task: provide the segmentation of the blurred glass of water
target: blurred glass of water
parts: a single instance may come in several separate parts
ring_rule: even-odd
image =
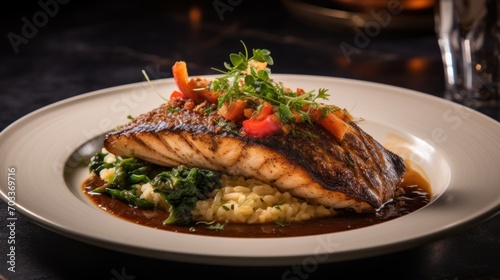
[[[435,4],[435,25],[443,60],[445,77],[445,98],[477,110],[498,119],[500,108],[500,0],[438,0]]]

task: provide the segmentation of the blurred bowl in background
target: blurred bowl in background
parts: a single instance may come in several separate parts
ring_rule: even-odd
[[[366,0],[362,1],[358,0],[331,0],[327,1],[334,5],[338,5],[338,6],[348,10],[362,12],[368,12],[375,9],[376,10],[386,9],[390,5],[396,5],[398,4],[402,6],[405,13],[416,12],[422,12],[426,13],[433,9],[434,4],[434,0]]]
[[[434,32],[434,20],[433,16],[434,6],[434,0],[369,0],[365,1],[347,0],[332,0],[328,1],[312,0],[281,0],[284,6],[294,18],[304,23],[329,31],[338,32],[356,32],[356,28],[363,28],[372,33],[377,33],[377,27],[380,31],[384,31],[384,35],[398,35],[410,36],[424,33],[429,34]]]

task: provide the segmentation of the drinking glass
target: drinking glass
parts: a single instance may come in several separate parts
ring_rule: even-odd
[[[445,98],[477,110],[498,119],[500,108],[500,8],[500,0],[436,0],[435,5],[435,26],[444,66],[445,82]]]

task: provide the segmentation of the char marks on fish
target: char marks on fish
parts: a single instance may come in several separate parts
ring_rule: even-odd
[[[343,139],[338,141],[330,133],[320,126],[306,122],[294,124],[290,132],[279,131],[267,137],[255,138],[243,135],[240,128],[237,124],[226,121],[213,110],[215,105],[204,103],[191,110],[179,106],[173,107],[168,103],[139,116],[129,123],[108,134],[104,142],[104,147],[110,152],[123,157],[136,157],[164,166],[173,166],[183,165],[208,169],[260,180],[308,201],[339,209],[350,208],[359,212],[376,210],[392,199],[397,188],[403,179],[406,169],[403,159],[385,148],[368,134],[361,129],[359,125],[352,121],[347,122],[349,128]]]

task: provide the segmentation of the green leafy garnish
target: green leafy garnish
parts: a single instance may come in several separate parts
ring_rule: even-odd
[[[135,158],[126,158],[116,157],[116,161],[112,162],[106,162],[105,158],[108,153],[98,152],[91,159],[89,166],[90,171],[98,175],[102,170],[107,169],[114,168],[114,173],[104,185],[91,191],[95,193],[104,193],[135,206],[146,208],[150,208],[155,206],[153,203],[136,195],[136,191],[135,187],[139,184],[150,183],[156,192],[160,194],[170,207],[170,215],[163,223],[189,224],[192,220],[192,215],[191,211],[195,206],[198,199],[202,200],[210,197],[212,191],[221,186],[220,179],[221,175],[217,172],[203,169],[180,166],[176,168],[168,168],[156,166],[148,162]]]
[[[117,188],[128,189],[131,185],[143,182],[149,182],[149,178],[145,175],[148,174],[151,169],[151,165],[146,163],[140,159],[134,158],[127,158],[118,162],[115,167],[115,175],[113,179],[109,183]]]
[[[173,168],[170,172],[165,171],[158,174],[150,183],[154,187],[155,191],[161,194],[163,198],[167,201],[171,208],[169,217],[163,222],[167,224],[175,223],[180,224],[189,224],[192,220],[192,215],[191,211],[195,206],[197,200],[202,200],[208,198],[213,190],[221,186],[219,173],[213,171],[195,168],[189,168],[181,166],[177,168]]]
[[[147,175],[151,170],[151,164],[136,158],[129,158],[123,159],[120,157],[116,157],[116,161],[112,162],[105,162],[104,159],[108,153],[97,152],[91,159],[89,166],[89,171],[99,174],[104,169],[115,168],[114,176],[112,176],[106,187],[109,187],[129,190],[133,184],[149,182]]]
[[[104,161],[105,156],[106,158],[107,153],[98,152],[90,159],[89,170],[91,172],[93,172],[98,175],[101,170],[111,168],[115,166],[116,162],[109,163]],[[117,162],[121,161],[121,158],[117,157]]]
[[[261,69],[263,65],[273,65],[274,62],[270,51],[265,49],[253,49],[251,57],[246,46],[242,41],[244,49],[244,53],[231,53],[229,57],[231,62],[224,62],[226,70],[214,69],[224,74],[224,76],[214,79],[210,85],[215,92],[223,92],[218,101],[219,109],[224,103],[228,103],[235,99],[250,99],[257,98],[268,102],[275,107],[279,117],[283,123],[287,123],[293,120],[293,112],[298,112],[303,120],[311,123],[308,108],[317,108],[321,107],[330,110],[337,107],[323,105],[317,102],[318,99],[328,99],[329,95],[326,89],[322,88],[305,92],[292,91],[284,86],[281,82],[277,82],[270,78],[271,70],[267,67]]]
[[[134,191],[128,190],[122,190],[110,188],[105,188],[105,192],[109,194],[114,198],[121,200],[130,204],[133,205],[143,208],[152,208],[156,205],[155,204],[145,199],[143,199],[139,197],[134,194]]]

